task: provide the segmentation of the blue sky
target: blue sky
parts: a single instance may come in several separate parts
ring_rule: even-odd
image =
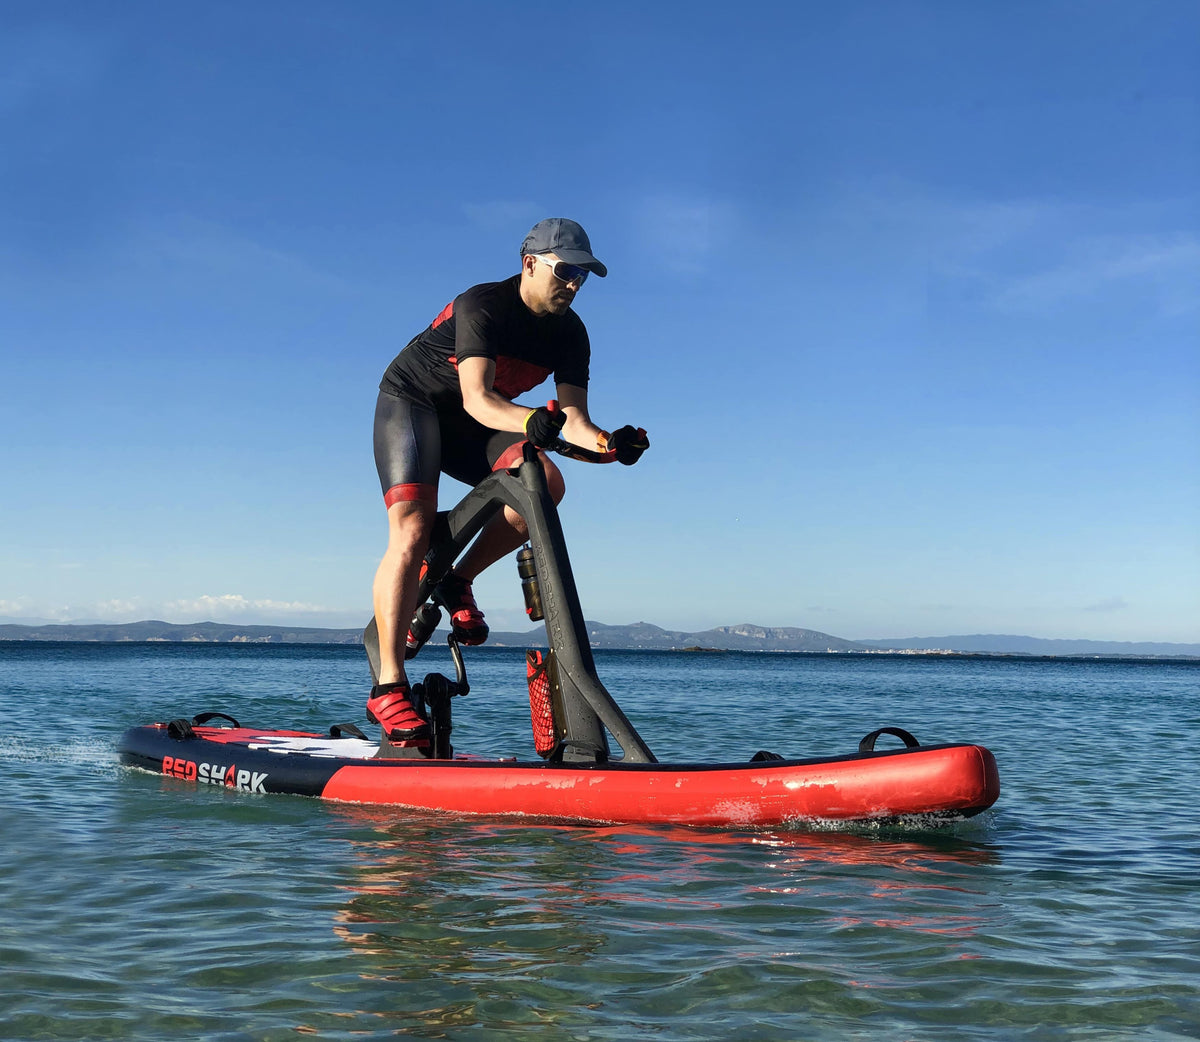
[[[385,364],[459,290],[516,272],[519,243],[536,219],[561,214],[583,222],[611,276],[588,283],[575,305],[592,333],[592,413],[603,426],[645,425],[654,447],[637,468],[568,465],[564,521],[588,618],[689,628],[742,622],[802,626],[852,638],[991,632],[1123,640],[1200,641],[1200,10],[1192,3],[563,3],[244,2],[100,4],[1,0],[0,42],[0,616],[11,618],[271,622],[355,626],[370,616],[370,582],[387,533],[371,453],[372,403]],[[525,627],[514,566],[503,561],[476,585],[493,627]]]

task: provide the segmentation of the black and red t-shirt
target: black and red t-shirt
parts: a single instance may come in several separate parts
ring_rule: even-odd
[[[519,296],[520,274],[500,282],[476,285],[455,297],[423,332],[414,337],[387,368],[379,388],[391,394],[413,396],[427,400],[440,411],[463,407],[457,369],[459,360],[480,356],[495,361],[494,391],[510,400],[533,388],[553,374],[556,383],[587,387],[589,377],[590,343],[583,322],[571,309],[560,315],[535,315]]]

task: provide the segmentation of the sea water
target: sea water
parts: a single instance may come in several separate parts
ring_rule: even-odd
[[[902,725],[925,743],[969,740],[994,750],[1003,788],[994,810],[944,829],[914,827],[722,831],[669,827],[564,827],[510,820],[458,819],[193,785],[119,767],[115,743],[128,725],[220,709],[249,724],[313,728],[362,719],[368,677],[361,649],[342,646],[0,643],[0,1038],[14,1039],[585,1039],[940,1040],[1200,1038],[1199,787],[1200,663],[608,652],[595,655],[601,676],[661,760],[744,760],[760,747],[794,757],[845,754],[876,726]],[[459,751],[533,755],[521,651],[483,648],[466,655],[473,692],[456,703],[454,742]],[[445,649],[426,649],[415,672],[452,670]]]

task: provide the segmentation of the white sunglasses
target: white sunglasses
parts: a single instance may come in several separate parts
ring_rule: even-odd
[[[559,260],[553,260],[541,254],[534,254],[535,259],[541,261],[551,267],[554,276],[565,283],[577,283],[581,286],[586,280],[589,274],[587,269]]]

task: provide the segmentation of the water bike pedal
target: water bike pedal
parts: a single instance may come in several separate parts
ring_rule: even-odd
[[[473,596],[472,583],[449,570],[434,588],[430,596],[431,605],[445,608],[449,614],[454,640],[462,645],[475,646],[485,643],[489,634],[489,628]]]
[[[473,597],[470,583],[449,572],[433,590],[428,601],[417,609],[410,623],[406,639],[405,660],[415,657],[433,634],[442,620],[442,607],[449,611],[453,641],[463,645],[476,646],[485,643],[489,634],[489,629]]]
[[[468,694],[469,686],[463,681],[455,681],[441,674],[431,673],[426,675],[423,682],[413,685],[410,690],[410,700],[418,713],[429,721],[428,741],[420,745],[393,742],[386,732],[382,733],[375,759],[453,760],[454,754],[451,743],[452,725],[451,699],[455,696]]]
[[[431,728],[421,691],[405,683],[399,684],[386,684],[373,687],[366,706],[366,717],[370,723],[380,726],[382,734],[381,743],[386,742],[394,753],[402,749],[418,753],[432,748]]]

